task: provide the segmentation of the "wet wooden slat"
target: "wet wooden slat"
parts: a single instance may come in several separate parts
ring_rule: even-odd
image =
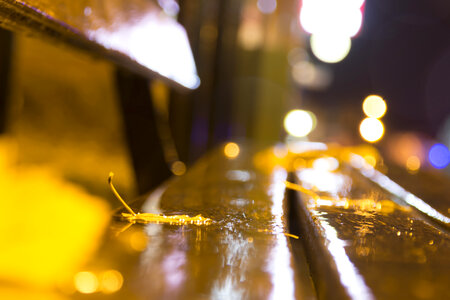
[[[296,270],[302,263],[295,264],[290,244],[290,238],[284,234],[288,232],[285,205],[285,188],[283,181],[288,173],[280,168],[269,174],[260,173],[252,164],[251,153],[242,148],[238,158],[232,159],[226,157],[221,148],[202,159],[184,176],[171,182],[161,197],[160,212],[195,215],[200,213],[214,221],[211,225],[202,227],[188,226],[182,228],[153,224],[147,226],[152,241],[141,257],[141,290],[144,296],[171,299],[307,299],[315,299],[314,292],[308,275],[309,271],[305,260],[301,274]]]
[[[206,226],[188,225],[180,226],[161,224],[133,225],[133,230],[143,231],[148,237],[148,242],[139,257],[138,263],[128,264],[124,263],[124,269],[120,269],[129,285],[125,289],[132,288],[134,294],[143,299],[315,299],[315,292],[309,273],[309,269],[301,247],[293,250],[291,240],[297,240],[285,234],[288,230],[284,180],[287,175],[286,170],[278,169],[270,173],[264,173],[253,166],[252,153],[241,147],[239,156],[233,159],[227,158],[221,148],[204,157],[183,176],[175,178],[149,196],[140,210],[144,212],[163,213],[167,215],[182,214],[193,216],[199,214],[212,220],[212,224]],[[97,257],[104,257],[109,255],[111,247],[105,246],[105,251],[99,253]],[[117,256],[118,261],[127,261],[128,255]],[[130,229],[117,236],[126,236]],[[133,270],[125,272],[131,265]]]
[[[298,169],[296,173],[298,181],[301,185],[314,191],[318,197],[296,192],[291,195],[296,207],[298,223],[307,237],[306,248],[312,267],[319,298],[324,299],[448,299],[450,295],[448,284],[450,280],[450,236],[447,227],[441,221],[429,217],[403,199],[396,189],[390,190],[384,182],[391,182],[386,176],[368,167],[356,169],[342,161],[338,170],[330,171],[312,167]]]

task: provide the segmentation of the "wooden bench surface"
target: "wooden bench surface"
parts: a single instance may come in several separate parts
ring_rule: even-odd
[[[170,181],[165,189],[148,198],[142,209],[146,212],[195,215],[200,214],[213,220],[210,226],[149,224],[143,229],[149,238],[146,248],[139,257],[139,276],[133,276],[139,295],[146,297],[188,299],[362,299],[444,299],[449,297],[450,237],[446,220],[435,219],[411,205],[401,196],[395,195],[395,191],[379,185],[370,175],[384,176],[367,164],[356,168],[348,162],[337,159],[330,164],[327,160],[314,163],[317,159],[330,158],[327,154],[318,152],[317,156],[297,154],[280,158],[280,150],[256,151],[242,146],[236,159],[227,157],[221,148],[201,159],[186,175]],[[295,179],[310,192],[304,193],[287,189],[284,181]],[[289,175],[293,159],[301,159],[302,165]],[[338,165],[330,168],[338,160]],[[296,240],[291,234],[298,235]]]
[[[166,80],[175,86],[187,89],[194,89],[200,84],[188,39],[184,28],[173,19],[165,15],[160,8],[151,1],[140,0],[120,1],[98,1],[92,0],[78,1],[56,0],[58,1],[38,0],[17,1],[13,0],[0,0],[0,26],[20,33],[31,34],[39,34],[88,51],[102,58],[106,58],[123,67],[147,77],[156,77]]]
[[[449,233],[450,219],[423,200],[408,192],[367,163],[360,163],[351,163],[341,162],[337,170],[326,170],[317,167],[301,168],[296,171],[297,180],[304,187],[315,191],[316,195],[299,192],[295,195],[291,195],[297,215],[296,219],[302,229],[309,260],[311,264],[319,297],[325,299],[400,299],[450,299],[450,291],[447,286],[450,281],[450,237]],[[437,208],[450,205],[445,200]],[[320,155],[312,159],[322,159]]]
[[[288,176],[286,170],[278,169],[266,174],[255,168],[252,159],[252,152],[243,151],[237,158],[227,158],[221,148],[203,158],[184,176],[172,180],[160,196],[155,196],[156,204],[150,196],[142,209],[147,212],[162,213],[169,215],[176,214],[201,215],[213,219],[210,226],[149,224],[143,229],[149,236],[148,245],[141,255],[138,267],[140,277],[135,277],[138,294],[144,298],[167,299],[314,299],[315,295],[306,262],[301,252],[294,252],[290,243],[297,240],[289,234],[288,230],[284,179]]]

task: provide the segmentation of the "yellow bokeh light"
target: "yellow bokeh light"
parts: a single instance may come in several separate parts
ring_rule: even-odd
[[[361,123],[359,128],[362,138],[367,141],[372,143],[378,141],[383,137],[384,133],[384,127],[383,123],[379,120],[375,118],[365,118]]]
[[[315,117],[313,113],[303,110],[295,109],[297,110],[292,110],[288,112],[284,119],[284,127],[287,132],[291,135],[297,137],[302,137],[306,136],[314,129],[315,123]]]
[[[232,159],[237,157],[238,156],[240,152],[240,148],[239,147],[236,143],[230,142],[231,143],[227,143],[224,148],[224,152],[225,156]]]
[[[99,286],[99,281],[97,277],[94,273],[86,271],[85,271],[77,273],[74,277],[74,284],[77,291],[84,294],[89,294],[93,293],[97,291]]]
[[[327,63],[336,63],[342,61],[348,54],[350,50],[351,46],[351,41],[350,37],[342,35],[336,34],[312,34],[310,41],[312,53],[320,60]]]
[[[123,284],[123,277],[121,273],[116,270],[110,270],[103,272],[100,276],[100,282],[101,288],[100,288],[103,293],[108,294],[114,293],[121,289],[121,288]]]
[[[375,167],[377,163],[377,159],[372,155],[366,155],[363,157],[367,163],[373,167]]]
[[[185,174],[186,170],[186,164],[181,161],[175,161],[171,166],[171,170],[173,174],[177,176],[181,176],[181,175]]]
[[[139,230],[132,233],[131,234],[129,238],[130,247],[134,250],[139,252],[145,250],[145,249],[147,246],[148,242],[148,238],[146,234],[142,231],[139,231]]]
[[[416,156],[409,156],[406,162],[406,169],[411,173],[416,173],[419,169],[421,165],[420,159]]]
[[[375,95],[371,95],[367,97],[366,97],[363,103],[363,110],[365,114],[369,117],[374,118],[381,118],[386,113],[387,107],[386,102],[379,96]]]

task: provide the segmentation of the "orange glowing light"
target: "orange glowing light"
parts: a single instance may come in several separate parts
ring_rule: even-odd
[[[235,158],[239,155],[240,151],[240,149],[238,145],[235,143],[231,142],[227,144],[226,144],[224,148],[224,152],[225,156],[231,159]]]
[[[134,250],[138,252],[145,250],[145,249],[147,246],[148,242],[148,238],[146,234],[142,231],[135,231],[130,235],[129,240],[130,247]]]
[[[377,163],[377,159],[372,155],[365,155],[364,158],[367,163],[373,167],[375,167]]]
[[[119,271],[115,270],[110,270],[103,272],[100,276],[100,289],[103,293],[107,294],[111,294],[116,292],[121,289],[121,288],[123,284],[123,277],[121,273]]]
[[[171,166],[171,170],[173,174],[177,176],[181,176],[181,175],[185,174],[186,170],[186,164],[181,161],[175,161]]]
[[[420,168],[421,164],[420,159],[416,156],[409,156],[406,162],[406,169],[411,173],[416,173]]]

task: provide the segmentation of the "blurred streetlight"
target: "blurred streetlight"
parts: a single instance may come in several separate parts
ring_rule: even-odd
[[[315,115],[311,112],[303,110],[295,109],[297,110],[292,110],[288,112],[284,119],[284,127],[287,132],[291,135],[295,137],[305,137],[314,129],[315,125]]]
[[[386,103],[380,96],[376,95],[371,95],[367,97],[366,97],[363,103],[363,110],[365,114],[369,117],[374,118],[380,118],[384,116],[387,110],[387,106]]]
[[[361,135],[363,139],[369,142],[373,143],[378,141],[383,137],[384,133],[384,127],[383,123],[379,120],[375,118],[365,118],[361,123],[359,129]]]
[[[351,41],[350,37],[345,36],[341,35],[331,34],[313,34],[310,41],[311,45],[311,49],[314,55],[319,59],[324,62],[329,63],[336,63],[342,61],[348,54],[350,50],[351,46]]]

